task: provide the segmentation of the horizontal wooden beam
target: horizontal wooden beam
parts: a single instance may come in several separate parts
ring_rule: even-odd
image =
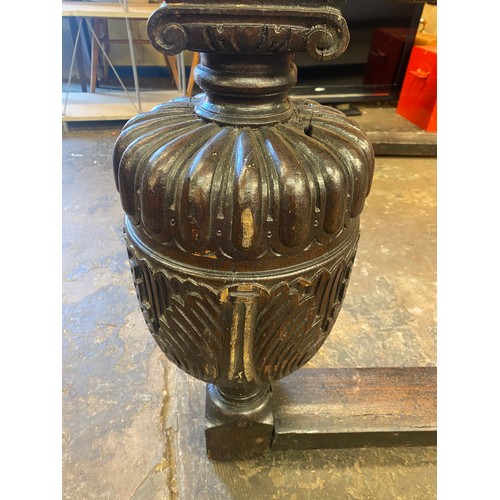
[[[302,369],[274,385],[272,395],[275,424],[271,450],[367,447],[368,446],[435,445],[437,433],[436,391],[437,371],[435,367],[403,368],[355,368],[333,369]]]

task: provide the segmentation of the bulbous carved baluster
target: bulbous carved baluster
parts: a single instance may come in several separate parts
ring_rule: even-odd
[[[344,297],[358,242],[360,215],[372,181],[374,161],[372,148],[362,130],[342,113],[311,101],[289,99],[287,92],[297,81],[291,53],[303,50],[320,59],[337,57],[348,46],[348,30],[339,10],[342,1],[278,0],[264,4],[254,0],[243,4],[226,0],[211,4],[194,0],[163,5],[149,18],[148,31],[153,46],[168,55],[187,49],[201,52],[201,61],[195,71],[195,79],[204,92],[194,98],[178,98],[131,119],[123,129],[114,150],[115,177],[125,214],[125,234],[136,290],[148,327],[163,353],[182,370],[208,383],[207,416],[213,425],[207,429],[207,447],[214,458],[248,457],[263,452],[271,438],[272,414],[269,405],[269,384],[299,369],[319,350],[335,322]],[[231,432],[240,440],[237,451],[215,445]]]

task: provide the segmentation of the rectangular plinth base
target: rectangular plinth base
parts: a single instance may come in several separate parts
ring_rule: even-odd
[[[227,461],[252,459],[263,455],[270,449],[274,428],[273,415],[267,396],[265,405],[259,406],[261,410],[252,411],[248,409],[240,413],[236,413],[223,406],[217,406],[211,396],[211,387],[207,386],[205,409],[206,424],[205,431],[205,438],[207,453],[209,458],[216,461]]]
[[[275,450],[297,449],[342,448],[373,446],[418,445],[435,445],[437,433],[436,397],[436,367],[413,368],[359,368],[337,369],[303,369],[274,385],[272,395],[275,421],[274,436],[271,448]]]
[[[230,422],[228,428],[208,426],[206,432],[207,455],[215,460],[241,460],[271,451],[379,446],[437,445],[437,371],[435,367],[419,367],[414,368],[356,368],[334,369],[302,369],[272,386],[271,396],[272,418],[265,422],[266,426],[246,425],[246,417],[242,415],[242,421]]]

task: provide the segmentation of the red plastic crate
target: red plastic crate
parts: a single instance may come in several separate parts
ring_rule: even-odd
[[[414,46],[411,54],[396,111],[400,115],[404,117],[421,128],[429,132],[437,132],[437,45],[425,45],[423,46]]]

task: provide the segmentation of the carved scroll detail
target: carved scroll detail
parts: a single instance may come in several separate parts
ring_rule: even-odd
[[[148,22],[148,35],[152,44],[157,50],[166,54],[176,54],[186,49],[202,52],[212,52],[238,54],[261,54],[283,52],[307,52],[315,58],[325,60],[340,56],[345,50],[349,41],[349,33],[347,25],[338,8],[321,4],[313,6],[309,0],[307,7],[295,5],[292,1],[289,5],[259,5],[259,7],[234,2],[197,4],[179,3],[165,4],[158,8],[151,16]]]

